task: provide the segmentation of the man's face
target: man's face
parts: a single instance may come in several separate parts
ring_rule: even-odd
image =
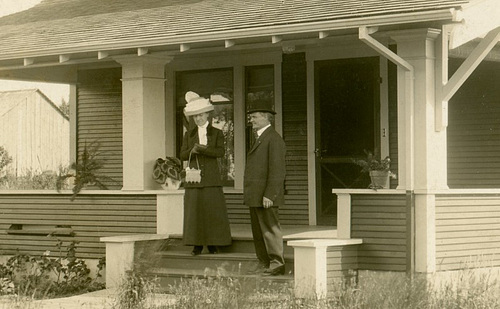
[[[270,123],[267,117],[268,116],[263,113],[259,112],[254,112],[249,115],[249,120],[252,125],[252,128],[256,130],[262,129]]]
[[[197,126],[203,126],[208,120],[209,113],[200,113],[202,114],[193,115],[193,117],[194,121]]]

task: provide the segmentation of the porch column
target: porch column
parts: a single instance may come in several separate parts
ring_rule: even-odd
[[[419,29],[415,30],[401,31],[390,34],[397,43],[397,54],[404,59],[414,67],[413,93],[414,103],[413,109],[406,108],[409,102],[400,101],[397,108],[404,111],[404,115],[398,114],[398,129],[405,129],[405,120],[413,119],[413,147],[407,147],[408,141],[399,139],[398,152],[405,161],[399,161],[402,165],[408,160],[412,160],[414,164],[413,169],[413,189],[421,190],[447,189],[447,149],[446,128],[437,131],[435,125],[436,111],[435,88],[436,66],[436,38],[440,35],[440,30],[432,29]],[[400,92],[406,91],[404,82],[407,77],[403,70],[398,70],[398,87]],[[408,185],[406,189],[412,189]]]
[[[165,65],[172,59],[147,55],[142,56],[126,56],[113,58],[122,65],[122,92],[123,126],[123,190],[140,190],[153,189],[157,187],[151,176],[152,169],[156,158],[165,156]]]
[[[406,178],[406,190],[415,193],[415,246],[414,250],[415,258],[415,271],[425,273],[434,272],[436,268],[435,235],[435,195],[426,193],[433,190],[447,189],[447,147],[446,128],[436,128],[436,46],[441,42],[436,40],[440,34],[440,30],[432,29],[418,29],[392,33],[391,37],[397,42],[397,54],[413,66],[413,108],[408,108],[408,101],[399,101],[398,108],[404,111],[403,115],[398,111],[398,128],[407,129],[399,132],[411,132],[412,140],[399,139],[400,164],[404,165],[405,174],[409,172],[413,177]],[[399,91],[408,91],[408,87],[400,82],[408,78],[407,74],[399,70],[398,73]],[[407,183],[410,178],[412,183]],[[412,146],[407,144],[413,142]]]

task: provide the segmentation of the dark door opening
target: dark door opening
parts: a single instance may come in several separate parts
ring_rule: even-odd
[[[322,225],[336,225],[337,205],[336,196],[331,193],[333,188],[367,188],[370,182],[368,176],[360,173],[360,168],[352,163],[352,158],[363,154],[364,149],[373,151],[375,146],[379,144],[378,136],[379,126],[379,86],[380,82],[378,57],[319,61],[315,62],[315,96],[316,164],[317,224]]]

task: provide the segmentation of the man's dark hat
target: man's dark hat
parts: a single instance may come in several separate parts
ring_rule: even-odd
[[[250,114],[256,112],[265,112],[270,113],[274,115],[276,113],[272,108],[272,102],[267,101],[265,100],[260,99],[253,101],[248,104],[247,114]]]

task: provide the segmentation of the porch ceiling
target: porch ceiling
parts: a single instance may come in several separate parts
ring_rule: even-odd
[[[359,26],[375,26],[385,29],[409,28],[423,25],[438,27],[453,20],[455,10],[460,10],[462,6],[479,0],[389,0],[382,1],[364,0],[251,0],[146,0],[142,1],[128,0],[113,1],[91,0],[44,0],[38,5],[28,10],[0,18],[0,69],[11,69],[38,65],[49,65],[104,61],[113,55],[122,54],[166,53],[174,55],[181,52],[181,48],[187,52],[237,49],[280,46],[290,42],[356,33]]]

